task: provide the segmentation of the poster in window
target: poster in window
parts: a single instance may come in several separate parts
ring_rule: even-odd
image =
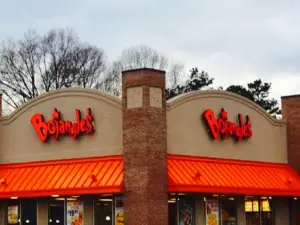
[[[18,224],[18,205],[14,205],[12,206],[8,206],[8,224]]]
[[[115,200],[115,225],[124,225],[124,206],[122,197],[116,197]]]
[[[83,219],[83,203],[81,200],[77,200],[75,201],[68,201],[67,204],[67,225],[82,225],[84,224]]]
[[[219,208],[218,199],[206,199],[206,225],[218,225],[219,223]]]
[[[179,216],[179,225],[192,225],[193,219],[193,208],[190,204],[186,203],[183,199],[180,201]]]

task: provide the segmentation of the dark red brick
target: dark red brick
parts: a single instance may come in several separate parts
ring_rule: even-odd
[[[123,141],[124,163],[125,194],[124,201],[124,206],[126,215],[125,220],[125,225],[168,225],[167,167],[166,113],[165,90],[165,73],[162,71],[147,69],[136,70],[123,72]],[[126,99],[126,89],[135,86],[143,86],[143,107],[140,108],[126,109],[127,104]],[[149,94],[149,87],[157,87],[162,89],[163,97],[163,108],[154,108],[150,107]]]
[[[300,172],[300,118],[300,95],[296,95],[292,96],[282,97],[282,116],[287,122],[287,138],[288,158],[288,162],[299,174]]]

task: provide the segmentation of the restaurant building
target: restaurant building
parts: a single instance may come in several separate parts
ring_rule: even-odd
[[[299,225],[300,205],[298,199],[300,195],[300,116],[300,96],[288,96],[282,98],[283,120],[276,120],[256,104],[241,96],[224,91],[203,91],[187,93],[167,101],[165,99],[165,72],[149,69],[139,69],[122,72],[122,99],[95,90],[70,88],[46,93],[24,104],[10,115],[0,117],[0,224],[37,225],[113,225],[229,225]]]

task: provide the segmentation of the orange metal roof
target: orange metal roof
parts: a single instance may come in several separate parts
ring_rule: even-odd
[[[300,196],[300,177],[287,164],[263,163],[233,160],[215,159],[188,156],[168,155],[168,188],[170,192],[196,192],[220,194],[230,194],[282,196]],[[37,162],[0,165],[0,198],[19,197],[33,197],[57,195],[105,194],[106,193],[121,193],[124,191],[123,170],[123,156],[112,156],[108,157],[104,157]]]
[[[217,193],[231,194],[256,195],[283,196],[300,196],[300,177],[291,167],[285,164],[265,163],[244,161],[216,159],[195,157],[188,156],[168,155],[168,159],[169,191],[174,192],[198,192],[219,194]]]
[[[62,195],[97,194],[102,193],[119,193],[123,191],[123,156],[113,156],[111,157],[105,157],[78,159],[40,162],[26,163],[0,165],[0,198],[19,197],[34,197],[39,196]]]

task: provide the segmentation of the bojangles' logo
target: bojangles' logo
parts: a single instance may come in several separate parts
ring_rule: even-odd
[[[245,122],[242,115],[243,114],[238,114],[239,125],[238,123],[238,125],[232,122],[228,121],[227,112],[222,108],[218,118],[215,117],[213,110],[209,109],[204,112],[203,117],[208,127],[210,133],[213,139],[218,139],[221,135],[222,139],[226,139],[232,136],[236,138],[237,142],[247,138],[251,138],[252,137],[252,133],[251,124],[249,116],[245,116]]]
[[[80,110],[76,109],[75,111],[76,117],[76,122],[65,121],[61,119],[59,111],[55,108],[52,114],[52,119],[47,121],[46,122],[42,114],[37,114],[33,115],[31,119],[31,123],[37,134],[42,142],[45,142],[51,135],[53,140],[57,140],[60,135],[71,135],[72,138],[75,139],[82,133],[90,134],[94,131],[93,118],[90,107],[87,110],[86,115],[84,119],[81,118],[81,114]]]

